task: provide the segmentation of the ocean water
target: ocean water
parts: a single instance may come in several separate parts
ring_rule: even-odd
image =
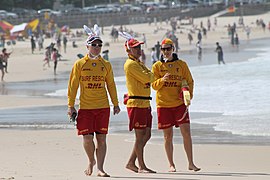
[[[262,49],[247,49],[244,51],[250,51],[259,52],[255,58],[248,59],[248,61],[233,63],[228,63],[225,65],[220,65],[216,64],[203,66],[194,66],[190,68],[195,81],[194,98],[190,107],[190,112],[215,113],[223,114],[220,116],[201,118],[196,118],[192,119],[192,123],[207,124],[213,125],[213,126],[216,131],[223,131],[238,135],[265,136],[270,136],[270,96],[269,92],[270,88],[270,48],[264,48]],[[122,95],[127,92],[125,84],[125,76],[115,77],[120,102],[123,102]],[[48,96],[66,96],[68,90],[64,89],[45,94]],[[155,91],[152,91],[153,100],[151,101],[153,112],[156,112],[155,97]],[[126,110],[125,106],[121,103],[120,105],[123,112]]]
[[[221,112],[223,116],[212,118],[194,119],[194,122],[205,124],[213,124],[215,130],[231,132],[232,134],[262,136],[270,136],[270,96],[269,92],[270,88],[270,46],[269,48],[257,49],[246,49],[246,51],[259,51],[255,58],[248,59],[248,61],[228,64],[224,66],[213,65],[194,67],[192,69],[193,74],[196,81],[195,92],[195,96],[191,107],[191,111],[202,112]]]
[[[269,92],[270,88],[270,47],[256,48],[253,46],[250,48],[243,48],[240,53],[234,53],[230,56],[237,59],[240,56],[252,54],[253,56],[243,61],[232,62],[228,61],[227,65],[220,65],[211,63],[198,66],[189,66],[195,82],[194,95],[190,108],[192,127],[192,133],[194,142],[218,143],[222,142],[229,143],[237,143],[246,142],[246,143],[262,141],[269,144],[270,140],[270,96]],[[37,107],[12,109],[4,109],[0,110],[0,128],[23,128],[46,129],[61,129],[66,128],[71,129],[75,127],[69,122],[66,113],[66,106],[52,106],[50,107]],[[30,82],[11,83],[1,88],[0,94],[5,95],[19,95],[39,97],[45,96],[51,98],[62,98],[66,99],[67,89],[66,90],[68,74],[64,74],[56,80],[49,80]],[[115,116],[111,116],[110,133],[126,133],[128,121],[126,108],[123,104],[123,96],[127,91],[125,83],[125,77],[120,73],[115,78],[122,114]],[[151,103],[154,117],[152,142],[162,142],[162,133],[157,130],[155,96],[155,91],[151,91],[153,99]],[[176,136],[176,142],[180,139],[180,132]],[[212,56],[212,60],[216,58],[216,56]],[[230,58],[229,54],[225,57]]]

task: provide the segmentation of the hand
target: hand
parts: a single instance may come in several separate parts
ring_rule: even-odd
[[[166,73],[162,78],[162,81],[165,82],[169,80],[170,73]]]
[[[114,106],[113,113],[114,115],[119,113],[121,111],[119,107],[120,106]]]
[[[72,114],[75,113],[77,114],[77,112],[75,108],[73,107],[68,107],[68,112],[67,113],[70,118]]]

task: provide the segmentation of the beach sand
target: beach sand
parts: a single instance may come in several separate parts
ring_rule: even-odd
[[[150,143],[146,146],[145,153],[145,158],[147,165],[157,171],[157,174],[136,174],[129,171],[124,168],[132,148],[133,143],[127,140],[133,139],[132,133],[118,134],[109,134],[108,139],[108,148],[105,168],[112,178],[119,179],[186,179],[190,180],[207,179],[270,179],[270,157],[268,154],[270,151],[270,147],[262,145],[210,144],[194,144],[194,159],[196,164],[203,169],[199,172],[191,172],[187,170],[187,163],[182,144],[175,145],[175,160],[177,169],[177,173],[167,173],[168,166],[163,145],[154,143]],[[53,179],[57,180],[68,179],[86,179],[83,172],[87,165],[86,156],[82,146],[82,139],[76,135],[76,131],[68,129],[52,130],[41,130],[2,128],[0,132],[0,179],[41,179],[48,180]],[[45,91],[47,87],[42,87],[39,92],[32,92],[28,95],[20,95],[20,92],[11,91],[7,88],[17,83],[22,83],[30,81],[54,80],[56,81],[64,75],[67,75],[70,71],[78,53],[86,53],[83,39],[77,40],[78,48],[72,48],[69,42],[66,54],[62,52],[63,60],[58,63],[58,75],[54,76],[52,67],[44,69],[42,67],[44,56],[43,51],[37,51],[32,56],[29,41],[19,42],[14,46],[7,46],[8,51],[14,50],[9,60],[9,72],[5,77],[5,82],[0,83],[0,109],[3,110],[7,109],[16,111],[16,108],[26,107],[61,106],[65,106],[68,100],[61,98],[51,98],[39,95],[40,91]],[[218,27],[215,27],[215,31],[209,31],[207,39],[203,39],[203,47],[206,52],[213,53],[216,41],[220,42],[224,49],[232,49],[235,47],[230,47],[225,25],[238,21],[238,17],[226,17],[222,18],[218,17]],[[103,50],[110,48],[110,57],[116,75],[120,75],[124,73],[117,70],[122,69],[126,54],[124,50],[124,40],[119,38],[119,42],[112,43],[109,37],[110,27],[105,27],[105,35],[101,37],[110,43],[110,47],[103,47]],[[261,38],[269,38],[270,33],[267,29],[265,32],[254,24],[257,19],[261,18],[268,22],[270,18],[270,13],[257,16],[248,16],[244,17],[245,23],[252,27],[250,40],[246,41],[246,34],[242,29],[238,29],[240,41],[245,43],[239,46],[248,46],[248,42]],[[153,24],[150,27],[148,24],[128,25],[126,27],[134,31],[146,34],[147,44],[146,53],[148,57],[150,53],[149,48],[155,44],[157,40],[161,40],[166,31],[171,28],[163,22],[162,24],[163,30],[153,33],[157,27]],[[185,32],[190,27],[184,26],[182,30],[183,34],[178,31],[177,35],[179,38],[181,50],[180,54],[183,52],[192,54],[196,53],[195,40],[192,45],[188,44],[187,36]],[[196,59],[187,61],[192,65],[200,65],[217,63],[215,59],[210,59],[206,62],[199,63]],[[225,60],[228,62],[245,60],[245,56],[238,58],[229,58]],[[195,24],[199,24],[203,19],[205,25],[207,18],[195,19]],[[47,46],[52,40],[46,39],[44,45]],[[91,179],[97,179],[95,171]],[[143,40],[139,36],[138,40]],[[150,65],[150,60],[146,63]],[[157,26],[161,26],[158,22]]]
[[[157,174],[140,174],[129,171],[124,168],[132,148],[133,142],[125,140],[134,137],[129,135],[109,135],[107,140],[108,144],[108,148],[105,165],[105,170],[111,175],[111,179],[166,179],[205,180],[228,179],[232,180],[243,179],[258,180],[269,179],[270,175],[269,169],[270,165],[269,146],[227,145],[194,145],[194,161],[203,169],[199,172],[187,171],[187,164],[182,145],[175,145],[175,159],[177,170],[175,173],[167,173],[168,165],[164,150],[163,145],[146,144],[145,153],[145,161],[148,166],[157,171]],[[76,136],[76,130],[29,130],[25,131],[19,130],[6,130],[4,129],[0,131],[1,142],[0,155],[1,162],[0,171],[0,179],[5,179],[12,178],[20,180],[29,179],[51,180],[82,179],[89,179],[83,172],[87,165],[87,159],[82,147],[82,141],[80,137]],[[96,176],[96,169],[90,179],[101,179]]]

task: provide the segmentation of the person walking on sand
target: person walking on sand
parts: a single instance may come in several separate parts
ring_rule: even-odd
[[[144,42],[140,42],[132,37],[131,35],[125,32],[121,32],[120,35],[126,39],[125,47],[128,57],[124,65],[124,69],[126,77],[126,85],[128,90],[128,94],[126,100],[127,110],[129,118],[129,131],[135,130],[135,141],[134,146],[127,164],[126,168],[134,172],[139,173],[156,173],[147,167],[144,161],[144,148],[151,136],[152,118],[150,103],[151,98],[150,96],[151,92],[150,87],[150,83],[154,81],[154,76],[151,72],[139,59],[142,53],[141,49],[141,45]],[[135,163],[137,158],[139,167]]]
[[[54,63],[54,75],[56,75],[56,71],[58,60],[58,52],[56,48],[53,48],[52,56],[52,60]]]
[[[188,34],[189,45],[190,43],[190,46],[193,40],[193,37],[190,31]]]
[[[143,64],[146,64],[146,56],[144,50],[142,48],[141,53],[141,60]]]
[[[1,77],[1,81],[4,81],[4,76],[5,74],[3,60],[3,56],[4,55],[0,54],[0,70],[2,74]]]
[[[36,43],[33,35],[32,35],[30,40],[31,44],[31,49],[33,55],[34,53],[34,51],[36,47]]]
[[[199,40],[196,44],[197,54],[198,52],[198,59],[200,63],[202,59],[202,49],[200,41]]]
[[[12,51],[8,53],[7,54],[7,50],[8,49],[4,48],[2,50],[2,57],[3,61],[2,59],[3,62],[2,63],[6,74],[7,73],[8,73],[7,69],[8,65],[8,60],[12,52]]]
[[[165,149],[169,163],[169,172],[176,172],[175,164],[173,158],[173,126],[180,127],[180,131],[182,135],[184,147],[188,161],[188,169],[190,170],[197,171],[201,170],[193,163],[192,141],[190,127],[190,121],[188,109],[189,104],[185,104],[183,97],[180,96],[182,87],[184,83],[186,83],[185,87],[189,92],[192,99],[193,93],[193,88],[194,84],[192,76],[188,67],[186,63],[178,58],[176,53],[173,53],[175,47],[173,41],[167,38],[162,41],[161,45],[161,49],[162,55],[160,60],[152,66],[152,71],[154,74],[156,79],[152,84],[152,88],[157,91],[156,95],[156,99],[158,120],[158,129],[163,130],[164,137],[164,141]]]
[[[77,112],[74,106],[78,88],[80,87],[79,107],[77,120],[77,127],[78,135],[83,135],[83,144],[89,163],[85,171],[86,176],[91,176],[93,172],[93,168],[96,163],[98,171],[97,176],[102,177],[109,177],[111,176],[104,171],[104,163],[107,149],[106,140],[106,135],[108,132],[110,113],[110,107],[108,97],[109,93],[113,107],[113,114],[118,114],[120,111],[117,94],[116,87],[114,80],[113,70],[110,62],[102,58],[100,54],[103,41],[99,38],[100,31],[97,25],[94,26],[94,31],[84,25],[84,29],[87,33],[89,35],[86,41],[86,45],[88,52],[84,57],[76,61],[72,69],[69,80],[68,89],[68,114],[70,117],[77,114]],[[96,145],[94,142],[94,135],[96,138]]]
[[[156,56],[155,47],[153,47],[151,51],[151,59],[152,65],[158,60]]]
[[[222,48],[219,44],[219,42],[216,42],[216,46],[217,46],[215,51],[217,52],[217,57],[218,55],[217,59],[218,57],[218,64],[220,64],[222,62],[224,65],[225,63],[223,56],[223,52]]]
[[[143,42],[146,49],[147,47],[147,41],[146,43],[147,39],[146,41],[146,36],[143,32]]]
[[[50,64],[49,64],[51,57],[50,58],[51,55],[50,50],[51,52],[50,47],[46,47],[45,56],[44,60],[43,69],[46,70],[44,69],[47,64],[49,68],[50,66]]]
[[[157,43],[155,46],[156,58],[159,59],[160,55],[160,43],[158,40]]]
[[[64,49],[64,53],[66,53],[67,41],[68,43],[67,36],[65,34],[63,37],[63,43]]]

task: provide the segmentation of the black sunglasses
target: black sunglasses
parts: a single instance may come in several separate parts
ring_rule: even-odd
[[[89,44],[93,47],[102,47],[102,44]]]
[[[168,50],[166,51],[171,51],[173,47],[169,47],[165,48],[161,48],[162,51]]]

